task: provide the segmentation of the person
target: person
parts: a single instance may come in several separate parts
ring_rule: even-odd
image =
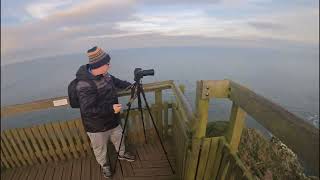
[[[77,95],[79,100],[82,122],[90,140],[96,160],[100,164],[102,171],[104,177],[109,178],[112,176],[111,167],[107,157],[107,145],[110,139],[115,147],[116,151],[120,148],[118,159],[131,162],[135,160],[135,156],[125,150],[124,138],[120,146],[122,134],[122,128],[120,124],[120,117],[119,115],[122,108],[121,104],[119,104],[117,96],[117,90],[125,89],[130,87],[131,83],[119,79],[109,74],[110,66],[110,56],[99,47],[96,46],[86,51],[89,58],[89,63],[80,67],[76,74],[78,81],[76,88]],[[93,82],[93,84],[87,81]]]

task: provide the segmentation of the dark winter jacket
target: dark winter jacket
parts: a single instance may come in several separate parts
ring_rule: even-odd
[[[77,87],[76,87],[79,100],[81,116],[84,127],[87,132],[103,132],[118,126],[120,121],[119,117],[119,113],[115,115],[113,108],[113,104],[118,104],[117,90],[126,88],[131,85],[131,83],[118,79],[111,75],[101,75],[95,76],[91,74],[88,70],[88,65],[84,65],[79,68],[76,74],[78,81]],[[97,88],[93,87],[86,81],[91,80],[96,84]]]

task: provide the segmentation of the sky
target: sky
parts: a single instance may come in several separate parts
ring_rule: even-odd
[[[97,45],[106,49],[120,49],[154,47],[189,46],[225,46],[282,48],[296,46],[304,48],[319,47],[319,0],[211,0],[204,0],[200,1],[188,0],[86,0],[32,0],[28,1],[14,0],[3,0],[1,4],[1,65],[31,60],[36,58],[75,53],[85,53],[87,49]]]

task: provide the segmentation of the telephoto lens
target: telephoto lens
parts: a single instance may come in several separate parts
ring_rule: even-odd
[[[134,80],[137,81],[138,81],[142,78],[144,77],[142,76],[153,76],[154,74],[154,69],[143,70],[140,68],[135,68],[134,73]]]

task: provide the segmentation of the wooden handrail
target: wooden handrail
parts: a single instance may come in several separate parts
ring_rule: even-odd
[[[40,100],[22,104],[11,105],[9,106],[1,107],[1,118],[10,116],[14,115],[18,113],[24,113],[39,110],[51,108],[64,106],[68,106],[69,104],[68,100],[68,96],[60,96],[62,97],[57,97],[48,99]],[[148,92],[157,90],[170,89],[173,83],[174,82],[170,80],[168,81],[164,81],[145,84],[143,87],[144,87],[145,92]],[[130,91],[129,90],[127,91],[122,91],[118,93],[119,97],[124,96],[130,95]]]
[[[257,121],[261,124],[273,134],[281,140],[296,153],[307,164],[308,168],[312,168],[318,175],[319,173],[319,129],[308,123],[304,120],[291,113],[282,107],[275,103],[255,93],[249,89],[234,82],[230,80],[230,100],[231,100],[238,105]]]
[[[186,120],[185,121],[186,124],[189,128],[191,132],[194,132],[193,125],[195,123],[196,119],[191,106],[189,102],[188,102],[186,98],[179,87],[173,82],[171,84],[172,91],[173,91],[177,101],[177,105],[182,107],[178,110],[181,111],[181,115],[185,117],[182,118]]]
[[[305,163],[307,168],[312,169],[319,176],[319,129],[308,123],[304,120],[291,113],[279,105],[255,93],[249,89],[230,80],[209,80],[207,81],[201,81],[201,90],[197,98],[200,98],[204,100],[212,98],[228,98],[233,102],[233,106],[238,108],[240,112],[243,110],[261,124],[273,134],[281,140],[299,156]],[[239,113],[239,117],[236,117],[234,112],[231,119],[235,120],[230,123],[227,138],[230,143],[234,143],[233,150],[237,149],[237,145],[240,140],[239,135],[241,131],[239,128],[243,127],[236,124],[243,124],[243,113]],[[200,130],[196,130],[201,132],[205,131],[206,126],[201,126]]]

